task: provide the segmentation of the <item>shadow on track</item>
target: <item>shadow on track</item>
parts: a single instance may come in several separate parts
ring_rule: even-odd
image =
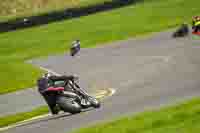
[[[1,22],[0,25],[0,33],[3,32],[13,31],[30,27],[42,25],[47,24],[53,22],[69,19],[85,16],[99,12],[101,12],[118,8],[126,6],[137,3],[138,2],[142,2],[145,0],[113,0],[110,2],[105,2],[100,4],[88,6],[87,7],[71,8],[63,10],[57,11],[52,12],[36,16],[34,16],[23,18],[19,18],[7,21],[8,22]]]

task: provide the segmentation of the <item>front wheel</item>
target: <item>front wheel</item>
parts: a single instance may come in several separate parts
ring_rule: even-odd
[[[81,107],[73,98],[61,97],[59,97],[58,100],[58,102],[57,102],[60,107],[64,112],[68,112],[72,114],[80,113],[82,108]]]
[[[88,99],[92,107],[96,108],[100,108],[101,104],[100,105],[100,101],[97,100],[97,99],[90,96]]]

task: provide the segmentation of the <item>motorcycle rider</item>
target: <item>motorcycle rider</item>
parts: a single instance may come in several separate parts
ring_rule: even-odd
[[[58,92],[47,91],[48,88],[50,87],[54,87],[55,85],[54,86],[55,81],[72,81],[76,78],[78,77],[76,77],[71,75],[69,76],[57,76],[53,75],[50,73],[46,73],[40,78],[39,78],[37,82],[38,90],[45,100],[48,105],[50,110],[52,114],[58,114],[59,110],[56,106],[56,99],[59,94]]]
[[[72,42],[72,47],[80,47],[80,40],[78,39]]]
[[[192,22],[192,28],[194,31],[194,33],[199,32],[200,32],[200,16],[194,16]]]
[[[173,37],[183,37],[187,35],[188,35],[189,31],[189,29],[188,24],[184,22],[179,28],[178,26],[178,29],[173,33]]]
[[[71,51],[71,55],[74,56],[76,54],[80,51],[80,40],[78,39],[72,42]]]

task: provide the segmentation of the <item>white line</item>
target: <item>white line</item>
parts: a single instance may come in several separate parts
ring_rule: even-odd
[[[53,74],[54,75],[59,76],[61,75],[56,72],[43,67],[38,67],[41,69]]]

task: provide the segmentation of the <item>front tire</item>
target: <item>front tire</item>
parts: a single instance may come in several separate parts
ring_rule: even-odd
[[[91,106],[95,108],[100,108],[101,104],[100,103],[96,98],[90,97],[88,98],[90,103],[91,103]]]
[[[58,102],[57,102],[60,107],[64,112],[68,112],[72,114],[80,113],[82,108],[81,107],[74,99],[65,97],[59,97],[58,100]]]

